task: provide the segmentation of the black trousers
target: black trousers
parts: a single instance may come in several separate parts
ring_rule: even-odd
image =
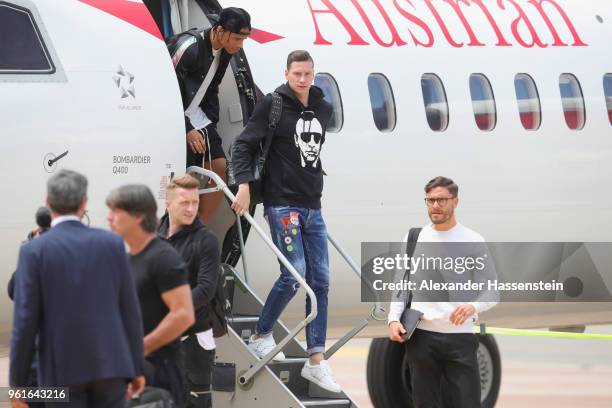
[[[215,355],[215,350],[206,350],[199,345],[196,335],[190,335],[182,343],[186,358],[185,363],[189,395],[187,399],[186,407],[191,408],[208,408],[212,407],[211,386],[212,369]]]
[[[442,408],[442,384],[444,379],[444,393],[453,397],[445,399],[444,408],[448,408],[448,400],[451,400],[452,408],[477,408],[481,406],[480,399],[480,377],[477,359],[477,351],[479,343],[476,335],[469,333],[447,334],[427,331],[417,329],[411,338],[405,343],[412,384],[414,408]]]
[[[182,350],[177,344],[177,349],[171,352],[159,353],[146,358],[144,368],[147,385],[154,387],[161,388],[169,391],[177,407],[183,407],[185,400],[186,385],[185,376],[185,368],[184,355]]]
[[[123,378],[113,378],[94,381],[88,383],[69,386],[69,403],[46,403],[46,407],[53,407],[62,408],[66,407],[75,408],[124,408],[126,405],[126,396],[127,380]]]

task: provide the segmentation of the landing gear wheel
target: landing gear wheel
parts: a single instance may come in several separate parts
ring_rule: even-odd
[[[367,362],[367,377],[368,389],[372,402],[376,408],[393,408],[400,407],[413,408],[410,375],[404,345],[389,340],[385,338],[372,339]],[[479,345],[477,352],[481,386],[481,408],[494,408],[499,392],[501,381],[501,362],[499,350],[493,335],[478,335]]]
[[[410,375],[404,362],[405,346],[385,338],[376,338],[372,340],[368,356],[367,365],[367,380],[369,395],[375,408],[393,408],[398,407],[413,408],[412,399],[412,391],[410,381]]]
[[[481,393],[481,406],[484,408],[493,408],[498,397],[501,383],[501,361],[499,349],[494,337],[489,334],[484,335],[477,335],[480,344],[477,351],[478,363],[480,371]]]

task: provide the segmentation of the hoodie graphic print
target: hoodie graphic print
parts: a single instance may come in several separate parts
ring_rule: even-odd
[[[303,111],[300,115],[295,127],[295,132],[294,136],[295,146],[299,149],[299,153],[302,167],[309,165],[314,168],[318,166],[320,152],[322,143],[323,129],[320,123],[316,117],[313,111]]]

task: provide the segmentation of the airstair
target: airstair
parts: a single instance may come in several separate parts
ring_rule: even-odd
[[[317,301],[314,293],[295,269],[273,243],[258,223],[247,213],[244,218],[300,284],[300,289],[305,291],[311,302],[311,313],[293,329],[287,327],[279,320],[274,327],[273,334],[278,346],[262,359],[255,356],[247,347],[247,341],[253,333],[263,306],[263,300],[258,297],[248,284],[248,270],[240,217],[236,217],[242,253],[243,275],[230,265],[223,265],[225,283],[232,314],[228,326],[228,334],[216,340],[217,344],[213,384],[213,404],[214,408],[227,407],[273,408],[329,407],[334,408],[358,408],[357,404],[345,392],[331,393],[301,377],[301,370],[308,357],[306,350],[296,339],[297,334],[310,322],[315,319],[317,311]],[[386,319],[381,303],[376,301],[369,315],[341,338],[325,352],[325,360],[329,359],[345,344],[369,324],[372,319],[379,320]],[[190,167],[186,171],[216,182],[216,186],[199,190],[201,194],[222,191],[232,203],[236,198],[219,176],[208,170],[197,167]],[[360,269],[334,238],[328,235],[328,240],[361,280]],[[287,358],[282,361],[273,361],[272,357],[282,350]]]

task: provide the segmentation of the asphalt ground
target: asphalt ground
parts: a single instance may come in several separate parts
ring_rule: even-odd
[[[530,407],[545,408],[595,408],[612,406],[612,341],[585,339],[561,339],[503,336],[496,336],[502,357],[502,382],[497,407],[506,408]],[[360,408],[372,408],[367,389],[366,374],[366,365],[370,339],[353,339],[330,359],[330,364],[338,381],[349,395],[356,401]],[[7,349],[0,350],[0,386],[8,386],[8,360]],[[612,334],[612,326],[595,326],[587,328],[587,332],[594,333]]]

